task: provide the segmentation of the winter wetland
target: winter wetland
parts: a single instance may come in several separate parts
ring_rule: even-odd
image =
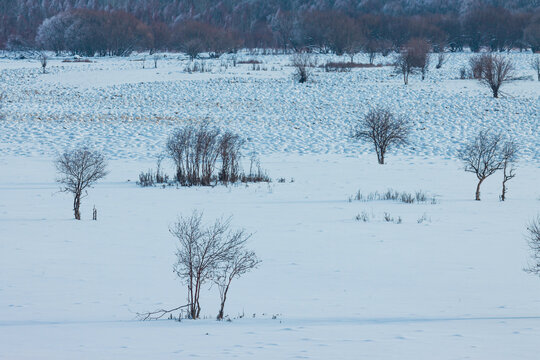
[[[0,223],[0,359],[331,359],[537,359],[540,345],[540,15],[536,6],[461,5],[456,25],[449,20],[457,9],[415,11],[388,7],[371,9],[360,0],[356,9],[307,9],[307,1],[283,1],[294,7],[274,11],[262,25],[247,27],[221,19],[207,0],[189,12],[172,0],[168,9],[155,10],[152,20],[131,5],[118,9],[81,6],[50,11],[37,17],[33,28],[19,19],[14,3],[0,6],[6,17],[0,37]],[[519,35],[491,35],[489,26],[502,14],[515,20],[506,24]],[[376,20],[400,23],[411,35],[404,39]]]

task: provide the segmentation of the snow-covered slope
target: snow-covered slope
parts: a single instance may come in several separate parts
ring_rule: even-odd
[[[136,68],[141,64],[123,59],[99,59],[93,64],[52,65],[49,74],[41,75],[25,63],[3,60],[1,77],[7,93],[6,116],[0,123],[0,359],[162,359],[196,357],[211,359],[245,358],[380,359],[537,359],[540,330],[540,280],[522,271],[529,259],[524,227],[540,210],[539,83],[527,79],[503,87],[504,96],[497,100],[473,81],[453,80],[467,55],[454,54],[440,74],[433,70],[425,83],[415,78],[406,89],[388,68],[366,69],[344,74],[316,72],[313,83],[303,86],[292,83],[286,58],[261,57],[268,71],[251,71],[251,64],[228,69],[212,74],[185,74],[177,60],[164,61],[157,70]],[[185,304],[185,289],[172,271],[176,243],[167,228],[181,215],[189,215],[193,209],[203,209],[206,219],[234,215],[233,224],[254,233],[249,245],[263,261],[260,268],[233,282],[226,310],[233,322],[215,322],[219,299],[216,288],[204,289],[201,320],[136,322],[135,313]],[[205,117],[250,138],[244,152],[256,151],[274,183],[210,188],[139,188],[134,184],[139,172],[152,167],[170,129],[186,120],[198,121]],[[454,157],[457,147],[482,127],[504,131],[518,139],[523,149],[516,178],[510,181],[509,201],[499,203],[500,173],[489,178],[482,187],[482,202],[474,202],[475,176],[465,173]],[[58,192],[52,160],[56,152],[82,140],[102,147],[109,159],[110,175],[83,198],[82,221],[71,220],[71,196]],[[351,122],[375,104],[383,104],[416,122],[411,146],[390,153],[387,165],[379,166],[369,147],[353,143],[347,138]],[[389,189],[412,192],[422,190],[437,198],[436,204],[406,204],[383,201],[348,201],[358,190],[367,193]],[[521,73],[527,74],[527,54],[513,54]],[[90,221],[92,206],[98,209],[99,221]],[[367,214],[369,222],[356,221],[357,214]],[[385,213],[402,222],[385,222]],[[166,171],[172,173],[172,164],[165,164]]]

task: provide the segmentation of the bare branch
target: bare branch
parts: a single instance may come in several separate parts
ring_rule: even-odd
[[[191,305],[192,304],[186,304],[169,310],[161,309],[150,312],[142,313],[136,313],[137,319],[143,321],[153,320],[157,320],[161,318],[166,315],[187,307]]]
[[[540,214],[529,224],[527,228],[528,236],[528,244],[531,251],[532,252],[531,257],[532,262],[529,266],[525,271],[536,275],[540,275]]]

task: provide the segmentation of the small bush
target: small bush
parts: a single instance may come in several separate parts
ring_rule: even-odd
[[[395,218],[389,213],[385,212],[383,218],[385,222],[392,222],[397,224],[401,224],[402,223],[402,219],[399,215],[397,218]]]
[[[247,64],[251,65],[256,64],[261,64],[263,63],[259,60],[253,59],[248,59],[250,60],[237,61],[237,64]]]
[[[459,75],[461,80],[467,79],[471,79],[472,77],[472,75],[469,70],[465,67],[461,67],[460,69],[460,73]]]
[[[65,59],[61,61],[64,63],[92,63],[92,61],[88,59],[74,58],[76,59]]]
[[[146,172],[141,172],[139,175],[139,180],[135,183],[138,185],[142,187],[147,187],[154,186],[155,182],[154,180],[154,176],[153,171],[149,170],[145,173]]]
[[[270,183],[271,180],[266,171],[261,168],[260,161],[253,155],[250,162],[250,170],[248,174],[241,174],[241,183],[254,183],[263,182]]]
[[[203,61],[195,61],[187,64],[184,69],[184,72],[189,73],[200,73],[211,72],[211,68],[207,66],[205,62]]]
[[[308,81],[312,73],[312,69],[317,65],[316,57],[315,59],[312,54],[307,53],[297,53],[292,56],[292,65],[295,69],[294,76],[295,80],[300,83],[304,83]]]
[[[428,218],[426,213],[424,213],[421,217],[417,219],[417,223],[420,224],[421,224],[425,222],[431,222],[431,218]]]
[[[349,72],[354,68],[367,68],[382,67],[381,63],[376,65],[372,64],[371,64],[348,62],[327,62],[327,63],[321,66],[327,72]]]
[[[363,212],[357,215],[356,214],[355,220],[363,222],[369,222],[370,220],[370,215],[365,211],[363,211]]]

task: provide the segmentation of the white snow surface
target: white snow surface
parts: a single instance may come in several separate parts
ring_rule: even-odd
[[[40,74],[38,61],[0,59],[0,79],[5,97],[0,126],[0,359],[172,359],[196,357],[207,359],[537,359],[540,348],[540,279],[523,271],[528,266],[527,223],[540,212],[540,82],[524,78],[502,87],[503,95],[497,100],[475,81],[456,79],[471,54],[451,54],[441,70],[432,69],[424,82],[414,75],[406,88],[390,67],[354,70],[350,73],[327,73],[317,69],[310,84],[295,84],[287,56],[240,55],[239,59],[260,59],[265,70],[253,70],[251,65],[232,66],[230,60],[207,60],[213,71],[204,74],[183,72],[187,61],[170,54],[154,68],[149,57],[143,70],[140,57],[93,59],[95,63],[62,63],[62,58],[51,59],[47,74]],[[216,288],[204,288],[201,320],[143,322],[135,320],[135,313],[185,304],[186,290],[172,271],[176,244],[168,229],[180,215],[189,215],[193,209],[203,210],[206,221],[233,214],[233,225],[253,233],[249,245],[263,261],[258,269],[233,282],[225,310],[233,322],[215,322],[219,299]],[[248,140],[243,153],[257,152],[273,183],[205,188],[141,188],[135,185],[139,172],[153,167],[170,131],[181,123],[203,120],[240,133]],[[482,202],[473,201],[476,181],[455,158],[460,145],[484,127],[514,137],[522,147],[516,177],[509,182],[508,201],[499,202],[501,175],[496,173],[482,185]],[[106,152],[111,173],[83,198],[81,221],[72,220],[70,195],[59,192],[53,161],[58,152],[79,143],[89,143]],[[349,140],[350,125],[375,105],[383,105],[415,123],[410,145],[391,151],[384,166],[378,165],[370,147]],[[412,192],[423,190],[438,199],[435,204],[405,204],[386,201],[348,201],[359,189],[365,194],[389,189]],[[533,76],[528,64],[531,54],[511,53],[520,76]],[[383,221],[385,213],[403,220],[400,224]],[[90,221],[92,206],[98,209],[99,221]],[[354,220],[361,213],[368,214],[369,222]],[[172,174],[172,164],[166,164],[166,171]]]

